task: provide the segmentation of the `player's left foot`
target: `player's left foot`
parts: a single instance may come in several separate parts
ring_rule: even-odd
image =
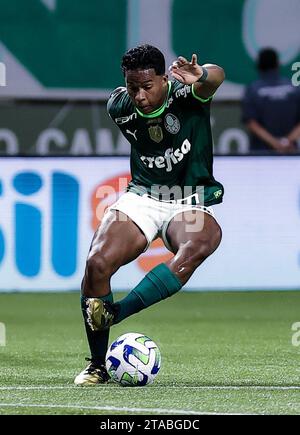
[[[87,313],[87,321],[90,327],[94,331],[101,331],[109,328],[113,323],[115,315],[112,305],[108,302],[103,301],[98,298],[88,298],[87,302],[88,306],[86,311]]]
[[[100,384],[107,383],[109,379],[109,376],[106,369],[104,365],[97,365],[92,361],[88,358],[85,360],[90,361],[89,365],[79,374],[75,377],[74,383],[79,386],[94,386],[98,384]]]

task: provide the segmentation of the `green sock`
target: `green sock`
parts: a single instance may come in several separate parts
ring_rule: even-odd
[[[149,272],[137,286],[124,298],[114,304],[117,314],[114,323],[118,323],[129,316],[142,310],[166,298],[171,296],[180,290],[182,286],[181,282],[173,272],[163,263],[161,263]]]
[[[109,329],[102,331],[92,331],[86,321],[87,317],[86,310],[86,302],[88,298],[84,296],[81,296],[81,306],[84,319],[85,328],[90,350],[92,362],[93,362],[97,365],[103,365],[105,362],[105,356],[107,351],[109,338]],[[99,299],[113,303],[113,295],[111,292],[109,295],[99,298]]]

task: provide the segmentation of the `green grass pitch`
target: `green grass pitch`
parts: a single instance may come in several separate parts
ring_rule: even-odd
[[[111,383],[88,388],[77,387],[73,385],[74,376],[85,367],[84,357],[89,355],[83,328],[79,303],[79,294],[74,293],[22,294],[0,294],[0,321],[6,325],[6,346],[0,346],[0,414],[191,414],[226,413],[273,414],[300,414],[300,347],[292,345],[292,324],[300,320],[300,291],[290,292],[219,292],[195,293],[183,292],[128,319],[111,329],[110,342],[119,335],[128,332],[140,332],[149,336],[159,345],[162,355],[162,368],[154,383],[150,386],[138,388],[125,388]],[[115,300],[123,295],[116,292]]]

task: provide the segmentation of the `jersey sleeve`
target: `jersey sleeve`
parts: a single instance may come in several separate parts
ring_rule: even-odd
[[[107,105],[107,111],[109,115],[113,120],[118,117],[122,116],[126,114],[126,110],[130,103],[129,99],[130,100],[125,87],[117,87],[111,94],[108,100]]]
[[[194,88],[194,84],[192,84],[191,87],[192,94],[194,98],[195,99],[199,101],[203,104],[210,103],[212,100],[214,96],[214,94],[208,97],[209,98],[204,98],[197,95]]]
[[[197,95],[196,94],[194,88],[194,84],[190,85],[186,85],[178,81],[174,81],[174,90],[173,94],[175,99],[182,105],[192,106],[196,108],[197,107],[202,107],[209,106],[212,99],[214,95],[213,95],[208,98],[202,98]]]

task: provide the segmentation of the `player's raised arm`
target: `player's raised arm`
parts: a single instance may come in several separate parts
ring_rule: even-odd
[[[224,69],[217,65],[211,64],[199,65],[197,61],[197,55],[193,53],[191,61],[189,61],[185,58],[181,56],[178,57],[169,68],[171,75],[177,80],[188,85],[194,84],[194,91],[199,97],[206,98],[212,96],[225,79]]]

